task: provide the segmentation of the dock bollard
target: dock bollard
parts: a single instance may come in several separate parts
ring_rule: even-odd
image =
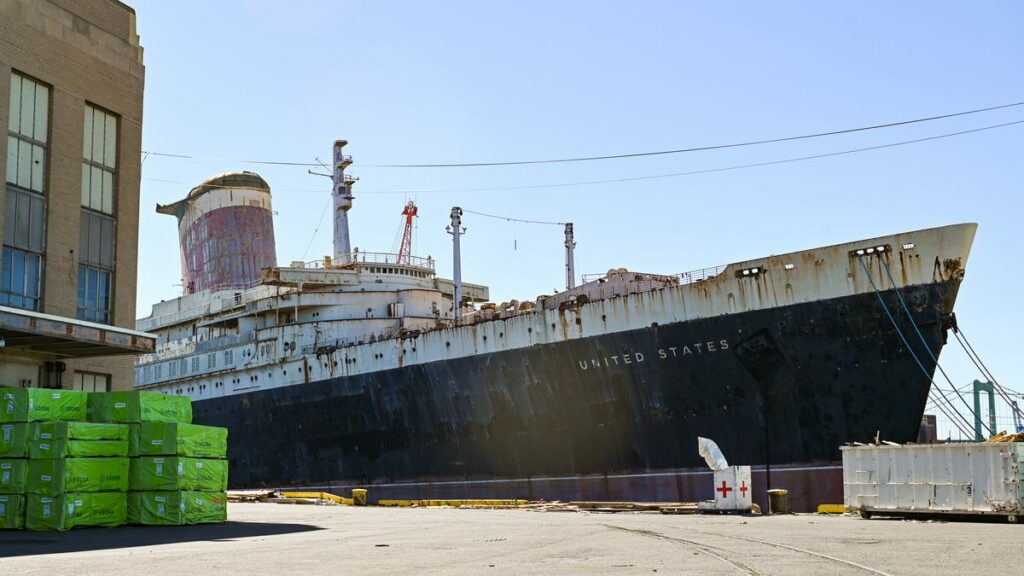
[[[767,491],[769,508],[769,514],[788,514],[788,490],[782,489],[773,489]]]
[[[367,502],[367,489],[353,489],[352,494],[353,504],[357,506],[365,506]]]

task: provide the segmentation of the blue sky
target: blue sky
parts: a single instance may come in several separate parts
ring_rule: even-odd
[[[175,221],[153,212],[154,205],[182,198],[191,187],[218,172],[256,170],[273,186],[279,264],[332,254],[330,214],[315,231],[329,197],[330,182],[299,167],[254,166],[233,160],[329,161],[333,140],[347,138],[360,181],[351,215],[353,244],[363,250],[393,251],[405,200],[412,198],[421,206],[414,253],[436,257],[441,274],[451,277],[450,240],[444,232],[451,206],[512,217],[575,222],[578,273],[599,273],[613,267],[671,273],[890,233],[967,221],[981,224],[957,306],[957,318],[1000,382],[1020,389],[1024,369],[1017,360],[1017,329],[1024,321],[1020,300],[1024,269],[1014,258],[1021,245],[1021,147],[1024,125],[859,154],[736,171],[623,183],[512,191],[478,191],[485,188],[624,178],[776,160],[900,141],[1024,119],[1024,107],[917,125],[799,142],[661,157],[539,166],[418,170],[370,168],[360,164],[484,161],[599,155],[727,143],[833,130],[1023,101],[1021,3],[863,2],[842,5],[818,2],[725,3],[713,2],[371,2],[134,0],[147,68],[144,150],[195,156],[190,160],[148,156],[143,165],[138,311],[146,316],[150,304],[180,293]],[[528,299],[564,287],[562,228],[508,223],[466,214],[463,250],[464,280],[490,285],[493,300]],[[979,376],[953,340],[940,360],[958,386]]]

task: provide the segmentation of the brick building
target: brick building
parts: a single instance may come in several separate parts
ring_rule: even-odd
[[[0,232],[2,239],[0,289],[0,386],[45,386],[93,390],[132,388],[134,353],[153,351],[153,337],[134,331],[144,77],[143,54],[135,28],[135,10],[116,0],[0,0],[0,117],[7,121],[7,138],[0,140],[0,175],[5,183],[5,193],[0,196]]]

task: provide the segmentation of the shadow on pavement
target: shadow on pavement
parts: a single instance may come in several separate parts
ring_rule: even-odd
[[[60,532],[0,531],[0,558],[8,557],[141,547],[197,541],[228,541],[237,539],[298,533],[322,529],[313,525],[230,521],[222,524],[205,524],[186,526],[125,526],[114,528],[84,528]]]

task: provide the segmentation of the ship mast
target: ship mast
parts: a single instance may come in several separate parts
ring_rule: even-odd
[[[404,230],[398,254],[398,264],[411,264],[411,252],[412,236],[413,220],[417,215],[418,209],[414,202],[410,200],[406,205],[402,213],[405,217]]]
[[[574,270],[574,249],[576,245],[573,233],[573,223],[565,223],[565,240],[564,244],[566,249],[566,287],[568,291],[575,287]]]
[[[462,292],[461,267],[460,238],[467,230],[461,226],[461,217],[463,212],[460,207],[453,207],[451,211],[451,225],[445,228],[453,237],[453,263],[454,305],[453,307],[456,323],[462,318]]]
[[[344,173],[345,168],[352,164],[352,156],[343,154],[343,148],[348,142],[344,140],[338,140],[334,142],[333,155],[333,189],[332,194],[334,206],[334,261],[339,265],[352,264],[352,251],[350,239],[347,213],[353,205],[352,187],[358,179]]]

